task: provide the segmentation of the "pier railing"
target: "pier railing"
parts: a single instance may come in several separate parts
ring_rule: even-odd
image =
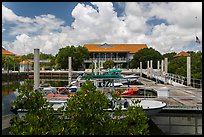
[[[189,87],[183,87],[177,86],[172,88],[171,89],[169,85],[167,89],[169,93],[164,96],[163,95],[159,95],[159,88],[162,88],[160,87],[150,87],[144,86],[144,95],[135,95],[125,98],[133,100],[136,99],[155,100],[161,101],[166,103],[168,105],[164,108],[170,110],[170,109],[179,110],[202,110],[202,90],[197,88]],[[154,91],[156,91],[157,95],[150,95],[149,92],[145,92],[150,90]],[[118,88],[115,89],[117,90],[124,90],[128,88],[126,87],[127,88],[122,87]],[[140,87],[139,85],[138,87]]]
[[[195,88],[199,88],[202,89],[202,79],[191,78],[191,84],[189,85],[187,85],[187,77],[186,77],[179,75],[171,73],[167,73],[156,70],[158,69],[153,69],[151,73],[151,70],[149,70],[149,73],[147,69],[143,69],[143,74],[147,75],[147,77],[151,78],[155,78],[156,82],[162,81],[163,82],[167,84],[175,85],[178,86],[176,85],[183,86],[181,85],[186,86],[190,86]]]

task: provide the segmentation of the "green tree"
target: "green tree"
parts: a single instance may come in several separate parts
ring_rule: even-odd
[[[43,68],[49,69],[55,67],[55,57],[51,54],[46,54],[41,52],[40,55],[40,60],[47,60],[51,62],[47,63],[42,63],[41,62],[40,67],[45,67]],[[28,54],[23,56],[23,59],[26,60],[27,59],[34,60],[34,53],[30,53]]]
[[[153,60],[153,68],[156,68],[157,66],[157,61],[162,59],[162,55],[156,50],[150,47],[151,48],[145,48],[140,50],[133,55],[133,59],[130,62],[130,68],[136,68],[140,67],[140,62],[144,63],[142,64],[143,68],[147,68],[147,63],[145,62],[152,60]]]
[[[16,70],[15,71],[19,70],[19,66],[20,64],[19,63],[21,62],[21,58],[14,57],[13,60],[13,66],[12,70]]]
[[[170,53],[166,53],[162,55],[163,59],[166,58],[168,58],[168,62],[175,58],[174,56],[176,55],[176,52],[172,52]]]
[[[28,53],[30,54],[24,55],[24,59],[32,59],[33,61],[34,57],[34,54],[32,53]]]
[[[59,134],[60,130],[62,129],[58,117],[54,116],[54,111],[52,107],[48,107],[49,105],[46,100],[43,96],[41,92],[39,92],[33,91],[33,86],[32,81],[28,79],[29,80],[25,80],[25,85],[20,86],[18,90],[19,94],[16,99],[12,104],[13,108],[20,108],[27,109],[29,110],[27,114],[25,116],[23,120],[18,117],[11,119],[11,127],[10,134],[15,135],[54,135]]]
[[[187,75],[187,57],[183,56],[179,57],[175,57],[171,60],[170,61],[169,65],[168,66],[168,72],[171,73],[184,76],[186,77]],[[188,51],[187,53],[189,53],[191,57],[191,77],[194,78],[201,79],[202,77],[202,52],[199,51],[199,52]]]
[[[77,69],[82,68],[82,65],[84,60],[89,58],[89,53],[87,48],[80,46],[76,47],[72,46],[67,46],[67,47],[59,49],[59,52],[57,53],[55,63],[56,63],[58,68],[65,69],[69,68],[68,67],[68,57],[72,57],[72,68],[75,70],[79,70]]]
[[[168,72],[171,73],[184,76],[186,77],[187,73],[186,75],[187,70],[186,72],[187,64],[186,66],[187,60],[185,56],[180,56],[182,57],[176,57],[170,61],[170,63],[168,65]]]
[[[6,55],[2,55],[2,68],[7,69],[8,68],[10,70],[18,70],[19,68],[19,64],[21,60],[22,59],[16,58],[18,57],[13,57]]]
[[[90,63],[89,68],[89,69],[93,69],[94,68],[92,63],[91,65]]]
[[[129,106],[127,111],[122,111],[121,106],[114,111],[113,115],[116,119],[112,119],[109,113],[103,109],[109,108],[110,104],[109,99],[105,96],[103,92],[98,90],[94,87],[92,82],[88,81],[83,84],[79,92],[78,92],[67,101],[66,111],[62,111],[63,107],[57,110],[62,113],[62,117],[55,117],[53,109],[51,107],[47,107],[48,105],[40,92],[34,92],[27,88],[31,86],[27,85],[23,88],[20,89],[20,95],[15,102],[15,106],[22,105],[30,111],[25,115],[24,120],[17,118],[13,118],[11,122],[11,130],[10,134],[16,135],[29,135],[27,134],[36,135],[145,135],[149,134],[148,125],[148,119],[141,107],[137,106]],[[118,120],[122,116],[126,118],[122,120]],[[113,100],[114,98],[118,96],[114,96]]]
[[[202,52],[200,51],[196,52],[189,52],[191,55],[191,74],[192,78],[202,79]]]
[[[114,61],[112,60],[108,60],[104,62],[103,66],[105,69],[112,68],[113,68],[114,64]]]

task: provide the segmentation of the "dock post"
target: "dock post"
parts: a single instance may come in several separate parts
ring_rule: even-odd
[[[165,58],[165,73],[168,73],[168,58]]]
[[[163,70],[164,72],[163,68],[164,64],[164,60],[162,60],[161,63],[161,80],[163,80]]]
[[[164,62],[165,61],[164,65],[165,77],[165,84],[167,84],[167,77],[168,73],[167,75],[168,71],[168,58],[165,58]]]
[[[149,77],[149,61],[147,61],[147,77]]]
[[[142,62],[140,62],[140,77],[142,77]]]
[[[150,60],[150,78],[154,77],[153,76],[153,62],[154,61]]]
[[[101,60],[101,66],[103,69],[103,62]]]
[[[160,66],[160,61],[158,59],[157,64],[157,69],[159,72]]]
[[[187,86],[190,86],[191,84],[191,57],[187,57]]]
[[[72,74],[72,62],[70,61],[72,61],[70,56],[69,58],[68,56],[69,66],[69,84],[71,84]]]
[[[40,59],[39,53],[39,49],[34,49],[34,90],[37,90],[39,88],[40,80],[40,68],[39,57]]]
[[[162,60],[161,63],[161,72],[163,73],[164,60]]]
[[[97,62],[98,61],[94,60],[94,74],[97,75]]]

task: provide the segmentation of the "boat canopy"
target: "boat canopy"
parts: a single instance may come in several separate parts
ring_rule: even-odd
[[[104,74],[100,75],[87,75],[81,77],[84,79],[120,79],[125,78],[123,76],[114,74]]]
[[[107,72],[112,73],[118,73],[122,72],[122,70],[112,69]]]

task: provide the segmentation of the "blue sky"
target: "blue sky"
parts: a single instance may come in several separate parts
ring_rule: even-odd
[[[55,55],[59,49],[69,45],[77,45],[75,46],[91,43],[111,43],[109,44],[118,43],[118,44],[125,43],[144,43],[162,53],[172,52],[189,51],[187,50],[200,51],[202,48],[202,30],[201,32],[202,24],[202,3],[197,2],[193,3],[186,2],[182,3],[174,3],[170,2],[168,3],[128,2],[83,2],[21,2],[2,2],[2,45],[7,49],[17,54],[25,54],[32,53],[34,48],[39,48],[42,52]],[[201,44],[195,44],[195,34],[201,39]]]

